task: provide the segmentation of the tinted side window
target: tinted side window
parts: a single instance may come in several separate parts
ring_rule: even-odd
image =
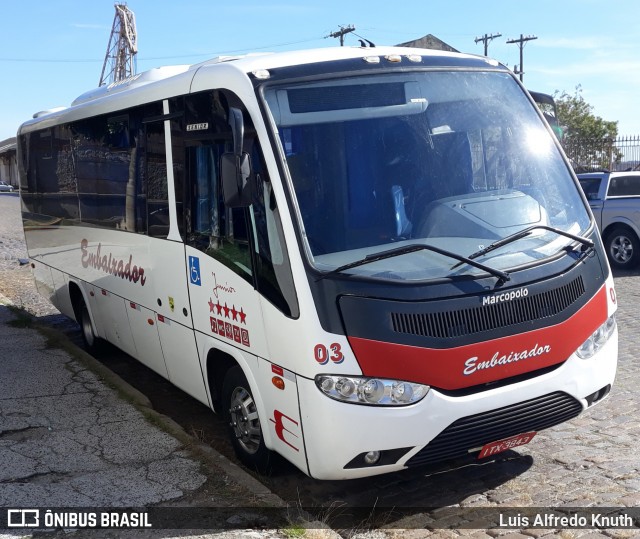
[[[190,210],[187,214],[187,240],[189,244],[224,264],[249,282],[254,283],[254,276],[247,222],[248,217],[247,208],[226,208],[223,202],[219,167],[221,155],[232,148],[232,134],[227,118],[228,107],[225,97],[219,92],[205,92],[185,97],[185,116],[186,128],[184,134],[190,205]]]
[[[165,137],[163,120],[145,124],[145,138],[143,191],[146,195],[146,208],[148,235],[154,237],[166,237],[170,227],[169,214],[166,159],[165,154]]]
[[[640,176],[618,176],[611,179],[608,191],[608,196],[640,196]]]
[[[601,182],[599,178],[578,179],[585,195],[588,200],[594,200],[598,198],[598,194]]]
[[[107,115],[101,115],[21,136],[21,182],[26,209],[36,217],[48,221],[55,220],[62,225],[85,224],[165,237],[168,230],[168,204],[164,126],[161,101]],[[181,146],[178,152],[174,147],[174,174],[176,178],[176,189],[182,193],[184,172],[184,153]],[[174,119],[170,128],[179,134],[180,124]],[[180,225],[182,205],[178,204],[177,209]],[[180,142],[180,135],[171,139]]]
[[[131,151],[131,143],[129,135],[129,117],[124,115],[114,117],[100,116],[76,122],[72,127],[73,137],[73,148],[75,171],[80,218],[82,222],[110,228],[115,228],[127,230],[133,229],[133,224],[126,221],[126,202],[127,186],[129,182],[135,182],[135,176],[130,177]]]

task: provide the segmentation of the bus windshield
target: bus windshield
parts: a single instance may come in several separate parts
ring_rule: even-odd
[[[368,257],[374,261],[345,269],[348,274],[394,280],[420,280],[483,273],[483,269],[458,262],[436,251],[441,249],[464,257],[516,232],[540,224],[534,232],[476,259],[498,271],[547,259],[574,242],[570,237],[550,232],[551,227],[579,236],[589,228],[590,218],[568,168],[549,133],[525,93],[509,74],[496,71],[420,71],[349,77],[269,87],[264,94],[277,129],[309,261],[318,271],[331,272]],[[418,243],[437,249],[408,249],[401,256],[376,257],[377,253]]]

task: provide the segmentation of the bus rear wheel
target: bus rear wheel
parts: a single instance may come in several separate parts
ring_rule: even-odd
[[[87,350],[93,355],[97,355],[102,351],[103,345],[103,341],[94,332],[93,327],[88,309],[84,300],[80,300],[78,320],[82,333],[83,341]]]
[[[263,474],[268,474],[271,470],[272,452],[266,447],[262,433],[257,407],[247,380],[240,366],[233,366],[227,373],[224,379],[222,390],[222,404],[224,412],[224,418],[227,423],[232,445],[237,456],[245,465]]]

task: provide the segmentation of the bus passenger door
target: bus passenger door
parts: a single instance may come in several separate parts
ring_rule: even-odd
[[[222,153],[229,150],[229,139],[214,133],[208,138],[192,139],[187,150],[187,174],[190,191],[190,214],[187,220],[187,260],[189,288],[195,328],[200,343],[204,369],[208,368],[205,355],[212,348],[228,353],[241,363],[254,390],[254,399],[264,407],[259,410],[262,432],[271,447],[303,469],[307,469],[295,374],[281,367],[286,358],[273,358],[268,341],[281,338],[276,334],[266,335],[263,304],[268,302],[269,312],[274,318],[273,327],[278,327],[275,317],[297,317],[297,307],[286,249],[279,225],[275,204],[257,138],[245,145],[251,150],[253,197],[249,207],[228,208],[224,205],[219,167]],[[280,389],[274,386],[274,377],[287,380]]]
[[[194,333],[187,287],[187,277],[184,260],[184,245],[175,241],[154,242],[152,258],[155,262],[154,274],[156,278],[154,284],[156,295],[156,315],[158,332],[169,380],[175,385],[203,403],[209,406]]]

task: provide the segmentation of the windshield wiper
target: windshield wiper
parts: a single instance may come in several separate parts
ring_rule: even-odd
[[[361,259],[338,267],[320,276],[317,280],[320,280],[335,274],[357,267],[374,262],[418,251],[425,250],[437,253],[459,261],[459,263],[465,263],[482,270],[498,278],[498,283],[501,284],[511,279],[509,274],[503,271],[495,269],[480,263],[476,262],[470,258],[456,253],[425,244],[412,244],[392,249],[370,254]]]
[[[534,225],[532,226],[512,234],[489,245],[469,255],[468,258],[472,260],[507,244],[518,240],[531,234],[534,230],[541,229],[547,230],[574,240],[580,243],[584,246],[584,250],[589,249],[594,247],[594,242],[587,238],[569,233],[557,228],[545,225]],[[461,264],[456,264],[455,267]]]

